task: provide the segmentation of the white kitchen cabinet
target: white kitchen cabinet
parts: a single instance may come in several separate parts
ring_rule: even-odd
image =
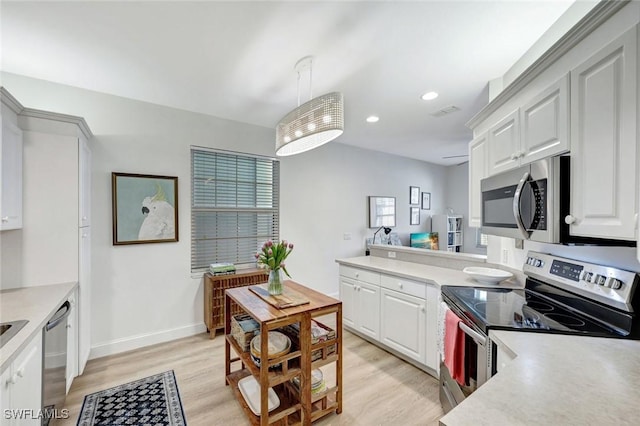
[[[488,129],[488,174],[492,175],[508,170],[542,159],[568,152],[570,148],[569,127],[568,123],[569,113],[569,74],[563,77],[536,95]]]
[[[570,151],[569,124],[569,73],[558,81],[540,93],[520,108],[520,127],[521,131],[519,156],[521,165]]]
[[[637,27],[633,27],[571,71],[571,188],[570,213],[564,220],[570,224],[570,235],[631,240],[635,238],[635,218],[638,194],[637,139],[637,123],[638,119],[637,96],[638,71],[637,64]]]
[[[78,341],[77,367],[73,369],[74,373],[81,374],[89,354],[90,347],[91,271],[91,249],[90,226],[82,226],[90,223],[91,156],[88,143],[92,135],[83,118],[24,108],[20,105],[21,111],[18,115],[17,124],[23,131],[24,153],[23,160],[24,192],[30,196],[24,198],[23,209],[24,227],[20,233],[7,233],[7,239],[3,234],[2,244],[21,248],[20,262],[3,265],[3,275],[25,287],[52,284],[63,282],[78,282],[77,306],[78,320],[77,325]],[[45,208],[41,206],[54,206],[54,208]]]
[[[381,342],[395,350],[422,364],[426,362],[425,332],[426,322],[426,302],[424,298],[420,298],[384,288],[381,291]]]
[[[22,228],[23,223],[22,216],[22,184],[23,180],[22,171],[23,143],[22,134],[22,130],[7,117],[0,116],[2,131],[2,137],[0,141],[0,231],[17,229]],[[3,113],[7,115],[11,113],[3,107]]]
[[[509,348],[502,344],[495,342],[496,346],[496,372],[499,372],[514,359],[517,357]]]
[[[438,347],[438,320],[439,298],[440,290],[433,285],[427,283],[426,290],[426,305],[427,309],[426,316],[426,323],[425,358],[425,364],[434,370],[439,374],[440,361]]]
[[[66,392],[68,393],[74,378],[78,375],[78,315],[77,292],[77,288],[68,299],[71,307],[70,313],[67,320],[67,341],[66,386]]]
[[[481,227],[482,221],[481,180],[488,176],[488,159],[487,150],[488,135],[486,131],[470,142],[469,151],[469,227]]]
[[[489,176],[518,166],[521,154],[520,147],[519,114],[518,110],[515,110],[489,128],[488,133],[488,167]]]
[[[380,340],[380,319],[379,315],[380,309],[380,288],[379,286],[341,276],[340,279],[340,297],[343,303],[343,324],[355,331],[376,340]]]
[[[78,374],[82,374],[90,354],[91,344],[91,239],[91,227],[84,227],[79,229],[79,268],[78,305],[78,328],[77,332],[78,338],[78,365],[77,370]]]
[[[0,416],[0,425],[5,426],[40,426],[41,420],[37,415],[42,407],[42,332],[38,332],[1,376],[1,398],[3,411]]]
[[[80,137],[78,141],[78,163],[79,175],[78,179],[79,183],[79,212],[78,216],[79,220],[79,227],[83,227],[90,226],[91,222],[91,166],[92,157],[88,142],[85,137]]]

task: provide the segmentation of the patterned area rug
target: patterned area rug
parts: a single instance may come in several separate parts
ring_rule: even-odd
[[[79,426],[108,425],[137,425],[172,426],[187,426],[173,369],[166,372],[144,378],[85,396],[82,409],[77,424]]]

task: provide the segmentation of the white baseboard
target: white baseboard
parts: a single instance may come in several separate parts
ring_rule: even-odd
[[[195,324],[157,332],[138,335],[98,344],[92,347],[90,352],[89,359],[93,359],[115,354],[173,340],[198,334],[206,331],[206,326],[202,323]]]

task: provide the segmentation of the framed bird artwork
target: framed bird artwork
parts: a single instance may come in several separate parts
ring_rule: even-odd
[[[113,240],[113,245],[170,242],[178,242],[178,178],[174,177],[112,172]]]

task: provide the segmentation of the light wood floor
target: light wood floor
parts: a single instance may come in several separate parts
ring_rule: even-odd
[[[82,376],[76,378],[66,399],[65,408],[70,409],[70,419],[60,420],[55,425],[75,426],[85,395],[161,372],[174,369],[187,421],[188,426],[245,425],[249,423],[230,389],[224,382],[224,338],[219,334],[214,340],[210,340],[206,332],[198,335],[115,355],[89,361]],[[440,417],[444,414],[439,404],[437,380],[411,365],[382,350],[349,332],[345,332],[343,339],[344,348],[343,381],[344,386],[343,411],[341,415],[332,414],[318,421],[313,425],[437,425]]]

